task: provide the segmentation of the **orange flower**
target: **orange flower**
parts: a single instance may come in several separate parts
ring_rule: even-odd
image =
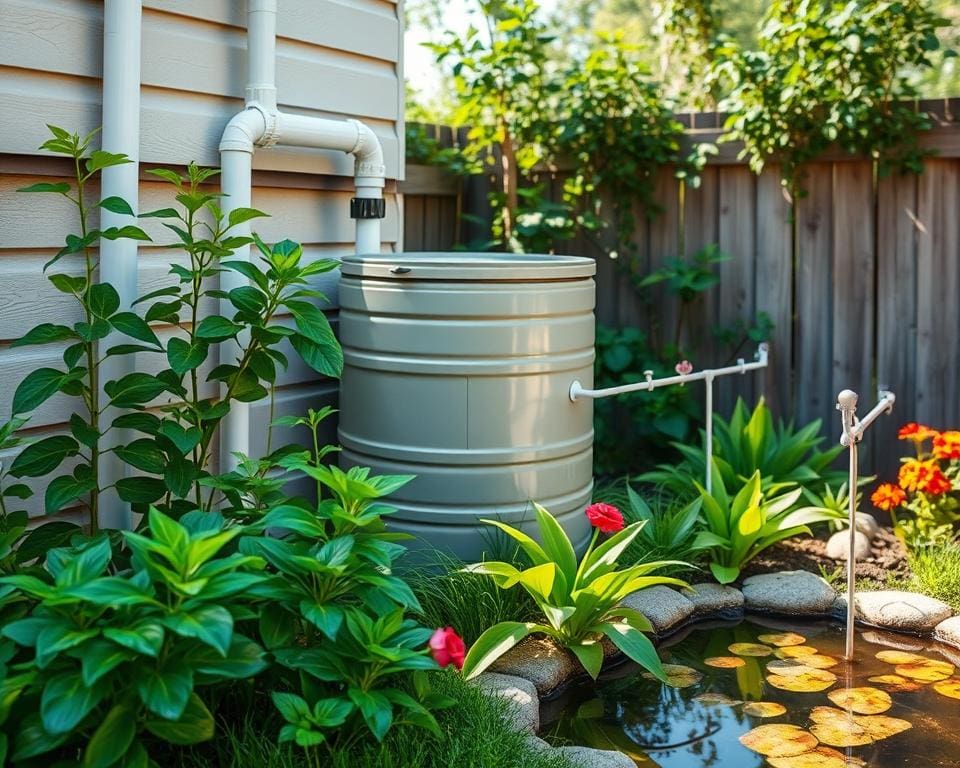
[[[910,422],[901,427],[898,433],[898,439],[903,440],[909,439],[918,443],[931,438],[935,438],[939,433],[931,427],[914,422]]]
[[[936,470],[932,472],[920,490],[931,495],[940,495],[949,492],[952,488],[952,483],[938,467]]]
[[[920,461],[914,458],[903,463],[899,471],[898,480],[900,486],[903,490],[912,492],[923,489],[932,474],[934,470],[939,471],[939,466],[935,460]]]
[[[945,431],[934,437],[933,444],[933,454],[936,458],[941,459],[955,460],[960,459],[960,431]]]
[[[906,499],[906,493],[899,487],[891,483],[882,483],[874,492],[871,497],[871,501],[876,508],[886,511],[889,511],[901,505]]]

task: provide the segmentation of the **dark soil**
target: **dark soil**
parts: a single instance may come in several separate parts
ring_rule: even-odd
[[[829,533],[825,533],[818,537],[795,537],[775,545],[754,558],[743,570],[743,576],[786,570],[806,570],[819,575],[831,576],[840,567],[840,580],[844,581],[846,570],[846,561],[833,559],[826,556],[826,543]],[[869,579],[884,585],[890,578],[902,579],[910,574],[904,546],[889,528],[881,527],[871,544],[871,557],[856,561],[856,578]]]

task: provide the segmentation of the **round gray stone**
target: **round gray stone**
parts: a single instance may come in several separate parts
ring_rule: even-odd
[[[793,615],[828,614],[832,612],[836,594],[832,588],[821,578],[807,571],[786,571],[752,576],[744,580],[742,589],[745,610]]]
[[[828,541],[826,547],[826,556],[836,560],[847,560],[849,556],[850,542],[849,530],[842,530],[833,534]],[[854,534],[854,552],[856,560],[861,560],[871,555],[870,537],[857,529]]]
[[[628,595],[620,605],[637,610],[649,619],[656,633],[664,633],[690,617],[694,611],[694,604],[677,591],[661,585],[657,585]]]
[[[863,512],[856,512],[855,523],[857,530],[863,533],[871,540],[875,537],[879,530],[879,526],[875,518],[871,514]]]
[[[960,649],[960,616],[953,616],[937,624],[934,630],[934,638],[949,644]]]
[[[565,746],[554,749],[557,753],[562,755],[579,768],[636,768],[636,764],[624,753],[613,750],[602,750],[579,746]]]
[[[694,584],[684,595],[694,606],[694,615],[701,616],[701,615],[742,610],[744,605],[743,593],[734,588],[714,583]]]
[[[861,620],[877,626],[903,631],[921,633],[930,632],[939,624],[952,616],[952,609],[941,601],[916,593],[902,591],[885,590],[873,592],[862,592],[855,595],[856,616]]]
[[[489,671],[523,678],[533,683],[540,697],[545,697],[585,671],[569,652],[546,639],[533,636],[526,638],[507,652],[491,665]]]
[[[514,730],[535,733],[539,730],[539,699],[536,687],[528,680],[517,676],[486,672],[471,681],[489,696],[503,699],[509,702],[505,714],[508,722]]]

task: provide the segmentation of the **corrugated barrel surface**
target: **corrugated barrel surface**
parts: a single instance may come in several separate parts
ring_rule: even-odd
[[[545,505],[567,530],[578,549],[585,547],[590,528],[582,513],[592,491],[592,400],[569,401],[568,390],[574,378],[589,388],[594,377],[594,260],[567,256],[470,253],[401,253],[345,257],[342,266],[340,329],[345,361],[340,398],[340,441],[343,447],[342,466],[369,465],[378,473],[417,475],[415,479],[391,498],[401,511],[390,519],[393,528],[417,535],[431,546],[473,559],[488,549],[494,529],[477,521],[492,518],[534,529],[530,500]]]

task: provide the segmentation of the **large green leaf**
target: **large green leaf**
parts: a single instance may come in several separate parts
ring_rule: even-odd
[[[76,671],[72,670],[51,678],[43,688],[40,711],[44,729],[51,734],[60,734],[69,732],[83,720],[101,700],[108,690],[102,685],[87,686]]]
[[[579,660],[591,678],[595,680],[600,673],[603,661],[603,650],[602,645],[598,642],[586,642],[582,644],[572,644],[567,647]]]
[[[118,762],[128,750],[136,734],[137,724],[137,713],[125,703],[114,706],[95,730],[84,751],[82,764],[83,768],[108,768]]]
[[[154,331],[140,316],[133,312],[121,312],[114,315],[110,318],[111,325],[118,331],[137,340],[149,343],[159,347],[161,346],[160,342]]]
[[[151,619],[138,623],[129,629],[115,628],[108,627],[103,630],[104,637],[136,652],[151,657],[156,657],[163,645],[164,635],[164,628],[157,622]]]
[[[497,624],[483,632],[467,653],[462,671],[465,678],[470,679],[480,674],[500,657],[532,632],[536,625],[531,623],[507,621]]]
[[[197,368],[207,359],[209,344],[205,341],[198,339],[191,341],[175,337],[169,340],[167,346],[167,359],[172,370],[180,376],[189,371]]]
[[[310,368],[319,373],[334,378],[338,378],[342,375],[343,365],[343,354],[340,345],[332,335],[325,343],[320,343],[299,334],[290,337],[290,343],[301,358]]]
[[[87,294],[87,300],[91,313],[96,317],[104,319],[110,318],[118,309],[120,305],[120,298],[118,293],[114,287],[108,283],[95,283],[89,287]]]
[[[66,326],[49,323],[44,323],[35,327],[29,331],[22,337],[11,343],[11,348],[15,347],[33,345],[44,344],[71,339],[75,339],[79,338],[76,332],[72,329]]]
[[[197,326],[195,333],[198,338],[211,342],[220,342],[235,337],[244,327],[221,316],[212,315],[204,318]]]
[[[32,411],[59,391],[67,375],[63,372],[52,368],[42,367],[32,371],[20,382],[15,391],[11,409],[13,415],[23,414]]]
[[[141,701],[152,712],[167,720],[178,720],[184,713],[193,689],[193,676],[190,668],[174,668],[168,667],[159,669],[141,669],[136,681],[136,685]]]
[[[16,477],[39,477],[48,474],[58,467],[66,458],[76,455],[79,451],[79,444],[73,437],[65,435],[54,435],[27,446],[15,459],[10,468],[10,473]]]
[[[144,405],[160,395],[167,390],[167,385],[164,381],[153,375],[141,372],[133,372],[114,382],[108,382],[104,388],[113,405],[119,408]]]
[[[178,745],[189,745],[199,743],[211,739],[215,731],[214,718],[198,695],[191,693],[181,714],[178,718],[157,719],[147,719],[144,723],[144,727],[154,735],[168,742]]]
[[[550,512],[539,504],[533,503],[544,551],[562,576],[566,591],[572,590],[578,569],[578,563],[575,551],[566,533]]]
[[[83,497],[97,487],[96,479],[91,476],[78,478],[72,475],[63,475],[52,480],[47,487],[45,494],[45,513],[54,514],[72,502]]]
[[[663,682],[667,682],[667,677],[655,648],[648,638],[641,632],[626,623],[613,622],[603,624],[599,629],[604,634],[627,656],[654,675]]]
[[[214,605],[200,608],[190,612],[182,610],[168,615],[161,620],[164,625],[175,633],[185,637],[195,638],[220,652],[222,656],[226,656],[229,648],[233,632],[233,616],[224,606]]]

